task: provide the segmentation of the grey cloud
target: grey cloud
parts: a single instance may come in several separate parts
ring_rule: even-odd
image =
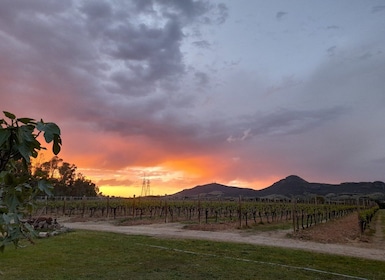
[[[211,44],[207,41],[206,40],[203,40],[199,41],[194,41],[192,44],[200,48],[202,48],[206,49],[210,48]]]
[[[377,6],[373,6],[371,12],[374,13],[385,11],[385,5],[381,5]]]
[[[112,64],[110,69],[106,71],[111,79],[107,88],[121,94],[138,96],[150,94],[157,87],[171,92],[178,88],[178,81],[185,72],[185,66],[180,46],[185,36],[183,30],[191,21],[210,13],[225,9],[222,5],[215,7],[206,1],[133,1],[136,8],[136,14],[129,14],[125,17],[119,17],[115,15],[120,11],[115,7],[106,8],[107,2],[90,3],[82,7],[82,11],[87,15],[89,21],[86,25],[90,33],[98,42],[99,52],[106,55],[121,66],[116,68]],[[156,21],[151,24],[135,21],[142,15]],[[109,20],[112,9],[114,21]]]
[[[245,121],[241,123],[240,127],[252,129],[248,134],[248,136],[256,136],[260,135],[265,136],[274,136],[295,134],[299,134],[306,131],[307,132],[317,128],[328,122],[338,119],[342,115],[346,113],[346,109],[340,106],[336,107],[316,110],[297,110],[283,109],[267,115],[263,115],[257,114],[253,116],[245,117]]]
[[[276,19],[280,20],[281,19],[287,14],[287,12],[279,11],[281,12],[277,12],[276,15]]]
[[[221,17],[225,17],[225,11],[226,7],[223,3],[216,6],[212,5],[209,1],[193,0],[144,0],[135,0],[134,2],[138,12],[146,12],[150,14],[156,13],[156,9],[160,10],[163,17],[169,18],[173,18],[177,17],[183,22],[188,23],[209,12],[218,14],[217,18]],[[201,23],[208,23],[206,20],[207,16],[203,16]]]
[[[196,81],[197,79],[197,83],[201,86],[207,86],[209,82],[209,77],[206,73],[202,72],[197,72],[194,74]]]
[[[109,18],[111,17],[113,13],[112,11],[112,7],[104,1],[88,1],[90,2],[85,2],[83,6],[79,9],[85,14],[86,14],[89,19],[98,19]]]
[[[335,53],[337,46],[333,45],[334,46],[329,47],[327,50],[328,55],[330,56],[334,56],[335,54]]]
[[[360,57],[358,58],[363,60],[371,58],[373,55],[369,52],[364,53],[363,55],[359,56]]]
[[[119,26],[112,30],[107,31],[105,35],[111,40],[111,42],[117,43],[117,46],[113,46],[110,53],[113,57],[127,61],[128,60],[145,60],[161,54],[165,52],[172,57],[171,53],[176,51],[179,57],[180,52],[179,49],[179,43],[182,38],[182,31],[177,21],[168,21],[166,25],[162,28],[152,28],[141,23],[138,27],[133,25]]]
[[[39,85],[48,84],[49,90],[59,88],[59,91],[52,91],[51,96],[55,96],[70,103],[72,95],[77,103],[70,106],[71,114],[86,118],[86,112],[91,112],[94,117],[99,111],[92,108],[118,103],[140,105],[138,97],[155,95],[155,101],[160,92],[168,92],[162,95],[164,105],[152,109],[156,111],[173,104],[181,105],[191,103],[191,98],[178,98],[178,84],[182,79],[186,68],[180,48],[185,37],[184,30],[194,20],[194,29],[199,31],[199,20],[209,13],[215,13],[217,9],[223,10],[225,6],[213,6],[207,1],[141,1],[132,2],[120,1],[89,1],[85,2],[69,1],[59,1],[55,2],[39,1],[14,1],[7,4],[0,3],[0,36],[1,64],[1,75],[8,82],[0,84],[3,90],[9,89],[10,83],[19,85],[21,95],[23,85],[28,86],[30,91],[39,96],[38,92],[45,91]],[[128,100],[120,99],[119,95],[127,96]],[[17,88],[12,85],[14,95]],[[105,103],[105,96],[110,97]],[[134,3],[136,10],[131,9]]]
[[[24,17],[34,17],[37,15],[43,15],[47,16],[58,15],[65,11],[72,6],[72,1],[49,1],[41,0],[31,1],[25,0],[23,1],[0,1],[0,22],[3,23],[2,28],[11,27],[9,23],[15,24],[19,20]]]
[[[169,1],[162,1],[169,4],[175,8],[177,12],[181,12],[189,18],[193,18],[197,16],[205,13],[210,8],[208,2],[204,1],[199,1],[187,0],[183,1],[177,0],[167,0]]]
[[[43,5],[29,6],[27,1],[24,7],[20,1],[17,6],[7,5],[7,12],[13,15],[12,19],[7,20],[7,17],[1,17],[1,32],[9,38],[0,45],[2,60],[12,62],[10,66],[6,69],[14,78],[8,81],[9,84],[14,83],[28,88],[31,96],[39,97],[45,91],[38,87],[45,86],[52,96],[64,93],[75,94],[88,92],[86,88],[94,90],[94,77],[98,77],[98,63],[95,63],[94,49],[89,44],[81,26],[77,18],[77,14],[71,14],[73,8],[68,1],[62,4],[51,2]],[[14,89],[13,94],[24,94]],[[56,88],[61,90],[52,90]]]
[[[385,68],[384,64],[385,58],[381,53],[376,56],[370,56],[366,50],[363,54],[361,49],[345,50],[346,51],[337,53],[332,59],[322,65],[313,73],[313,77],[308,80],[303,91],[307,93],[303,95],[303,102],[311,102],[315,106],[321,106],[325,104],[345,105],[356,109],[357,110],[362,110],[358,105],[363,105],[364,100],[367,106],[376,106],[380,104],[384,104],[385,99],[383,93],[379,88],[384,88],[384,74]]]
[[[226,5],[222,3],[221,3],[217,5],[218,9],[218,10],[216,22],[219,24],[221,24],[225,22],[227,20],[228,16],[228,9]]]
[[[130,28],[123,30],[116,30],[109,36],[116,37],[120,37],[120,35],[127,38],[119,42],[115,39],[116,45],[110,53],[115,60],[124,61],[126,69],[118,71],[120,76],[124,75],[123,71],[127,77],[126,81],[130,83],[135,82],[137,86],[142,85],[144,89],[148,90],[148,86],[153,84],[158,81],[164,79],[168,79],[176,75],[182,75],[184,71],[184,65],[182,59],[182,55],[179,47],[182,36],[180,28],[176,22],[170,22],[162,29],[151,29],[142,25],[137,31]],[[124,91],[124,88],[131,88],[129,84],[124,83],[120,86],[123,94],[131,94],[130,91]]]

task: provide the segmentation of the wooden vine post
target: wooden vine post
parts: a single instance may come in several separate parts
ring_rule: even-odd
[[[292,216],[293,224],[293,231],[295,234],[296,230],[296,222],[297,214],[296,216],[297,208],[296,206],[297,202],[295,198],[293,198]]]
[[[86,198],[85,194],[82,198],[82,217],[84,217],[86,206]]]
[[[201,223],[201,205],[200,196],[198,193],[198,219],[200,225]]]
[[[168,215],[167,206],[167,194],[165,194],[165,223],[167,223],[167,213]]]
[[[242,198],[240,194],[239,199],[239,226],[241,229],[242,225],[242,202],[241,204]]]
[[[107,204],[106,215],[108,220],[109,216],[109,212],[110,208],[109,210],[110,206],[110,196],[107,196]]]
[[[65,216],[66,212],[66,196],[64,196],[63,203],[63,211],[62,209],[63,212],[63,216]]]
[[[132,213],[133,218],[135,218],[135,197],[137,196],[133,195],[132,211]]]

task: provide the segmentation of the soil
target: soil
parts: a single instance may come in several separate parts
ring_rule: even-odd
[[[362,242],[369,243],[370,240],[367,235],[362,234],[359,226],[358,215],[354,214],[342,218],[330,221],[326,223],[320,224],[316,226],[305,229],[298,232],[295,237],[301,239],[314,241],[322,243],[334,243],[345,244],[358,243]]]
[[[385,242],[383,236],[379,215],[371,224],[372,227],[363,234],[360,231],[357,213],[346,217],[335,220],[299,231],[295,233],[291,230],[256,231],[244,229],[240,229],[234,224],[213,224],[187,225],[180,223],[165,223],[165,221],[159,221],[159,223],[151,223],[142,221],[128,222],[118,225],[114,224],[114,220],[99,220],[73,219],[60,222],[67,228],[93,230],[114,232],[126,234],[143,235],[153,236],[163,238],[184,238],[247,243],[261,245],[282,247],[312,251],[324,253],[357,257],[375,260],[385,261]]]

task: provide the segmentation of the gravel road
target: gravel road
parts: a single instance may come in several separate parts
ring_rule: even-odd
[[[113,225],[107,221],[97,222],[87,221],[89,222],[64,222],[62,225],[71,229],[76,229],[100,231],[111,232],[133,235],[143,235],[164,238],[199,239],[218,241],[244,243],[259,245],[297,249],[316,252],[356,257],[375,260],[385,261],[385,251],[380,249],[368,248],[364,248],[356,246],[341,244],[328,244],[297,240],[286,237],[284,233],[254,233],[252,234],[240,231],[203,231],[183,229],[184,224],[176,223],[170,223],[127,226],[117,226]]]

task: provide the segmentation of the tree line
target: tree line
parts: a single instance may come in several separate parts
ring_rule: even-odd
[[[66,162],[57,156],[54,156],[48,161],[41,163],[36,163],[31,166],[31,176],[36,180],[46,180],[52,187],[51,191],[53,196],[74,196],[81,197],[79,196],[96,197],[99,193],[99,189],[92,181],[88,179],[81,173],[77,172],[77,166]]]

